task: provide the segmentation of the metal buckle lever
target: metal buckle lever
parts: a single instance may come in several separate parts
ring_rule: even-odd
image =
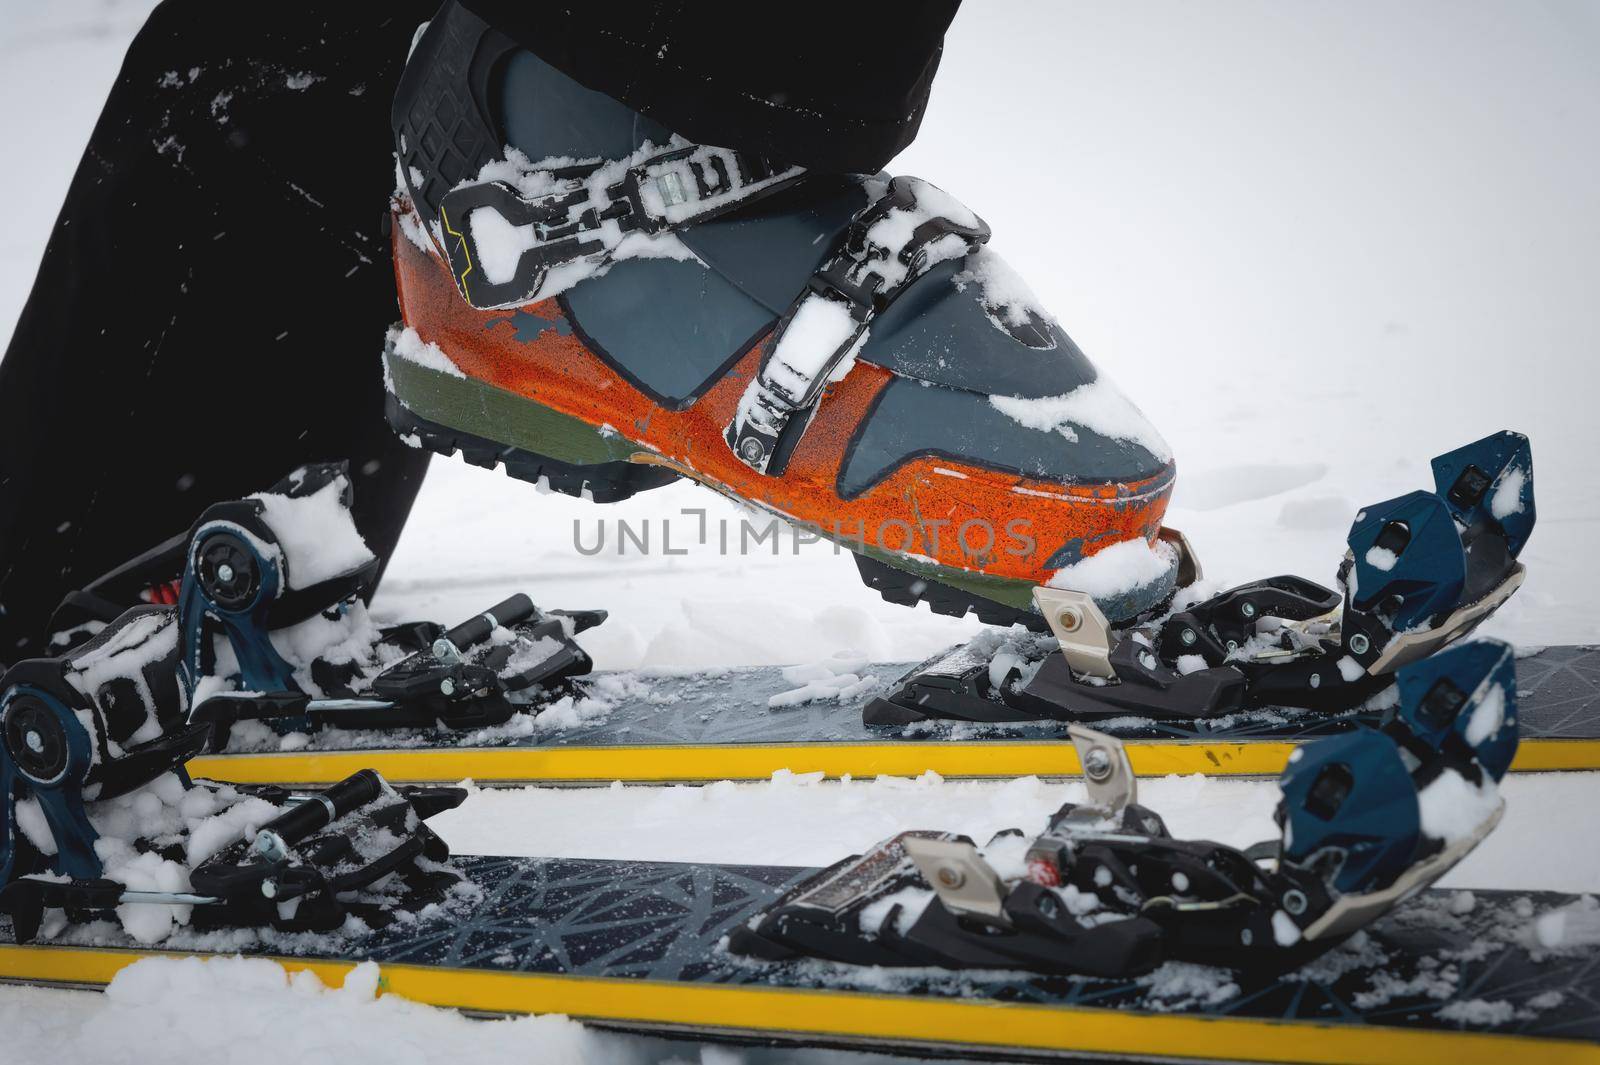
[[[755,379],[751,381],[723,436],[740,460],[760,473],[779,472],[770,469],[778,443],[795,414],[814,406],[839,366],[861,345],[874,317],[927,272],[932,245],[949,236],[958,236],[968,253],[989,238],[989,228],[978,218],[971,226],[930,212],[911,232],[892,245],[875,242],[871,234],[874,227],[896,210],[916,211],[918,179],[901,177],[892,180],[886,193],[856,215],[824,265],[813,273],[774,331]],[[844,306],[855,326],[822,361],[806,358],[796,361],[815,369],[799,372],[781,358],[791,325],[809,308],[815,313],[818,299]],[[796,388],[780,383],[772,371],[774,362],[784,362],[790,376],[804,380],[797,397]],[[902,269],[885,268],[891,262],[900,262]]]
[[[579,201],[572,189],[530,202],[504,182],[491,182],[454,189],[441,200],[439,214],[447,238],[444,250],[459,291],[469,304],[483,310],[526,302],[536,293],[553,266],[604,252],[603,242],[581,240],[581,220],[570,217],[570,208]],[[481,255],[472,233],[471,216],[481,209],[490,209],[513,227],[533,226],[536,243],[523,251],[509,280],[494,283],[483,276]]]

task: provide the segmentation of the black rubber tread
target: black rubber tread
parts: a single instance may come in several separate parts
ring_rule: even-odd
[[[864,584],[875,590],[887,601],[914,608],[919,602],[926,602],[934,613],[960,618],[970,612],[984,623],[1002,626],[1021,624],[1035,631],[1044,631],[1047,626],[1045,619],[1032,609],[1009,606],[923,576],[904,571],[864,554],[853,553]]]
[[[491,470],[502,463],[509,476],[534,484],[543,479],[553,491],[601,503],[619,502],[647,490],[664,486],[678,480],[679,474],[667,468],[623,461],[584,465],[562,462],[518,448],[494,443],[472,434],[449,428],[414,414],[391,393],[386,396],[385,416],[398,435],[418,440],[423,448],[447,457],[459,453],[467,463]]]

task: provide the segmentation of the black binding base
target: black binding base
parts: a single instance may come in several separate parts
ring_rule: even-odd
[[[1018,684],[1009,679],[997,690],[991,680],[989,661],[961,658],[956,669],[943,665],[955,655],[947,653],[924,662],[903,677],[893,691],[868,703],[863,710],[863,724],[876,727],[900,727],[930,720],[994,723],[1044,721],[1086,721],[1134,716],[1168,719],[1217,718],[1245,707],[1246,677],[1232,668],[1208,669],[1182,676],[1157,664],[1140,662],[1142,645],[1125,638],[1110,655],[1121,683],[1102,685],[1076,677],[1061,653],[1053,651],[1045,657],[1028,683]]]
[[[1032,609],[1012,607],[922,576],[899,569],[872,557],[853,552],[863,583],[879,593],[886,602],[912,607],[924,601],[934,613],[956,617],[971,613],[984,623],[1001,626],[1020,624],[1034,631],[1044,631],[1047,626],[1044,618]]]

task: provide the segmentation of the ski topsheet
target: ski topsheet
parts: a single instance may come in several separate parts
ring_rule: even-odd
[[[1347,943],[1290,976],[1247,979],[1224,970],[1170,963],[1140,978],[1115,980],[989,972],[858,968],[814,961],[758,963],[725,952],[722,938],[814,871],[794,868],[463,856],[456,862],[483,896],[459,911],[404,922],[344,943],[326,936],[185,932],[158,948],[141,947],[104,924],[69,930],[78,942],[0,947],[0,979],[98,986],[139,957],[163,953],[242,953],[274,957],[337,984],[356,960],[377,960],[386,990],[417,1001],[488,1013],[562,1013],[605,1025],[678,1034],[997,1056],[1046,1055],[1296,1062],[1475,1062],[1600,1060],[1600,914],[1590,900],[1545,893],[1426,890]]]
[[[1075,775],[1081,770],[1063,722],[991,725],[925,722],[891,729],[863,725],[862,707],[907,672],[907,665],[849,663],[858,681],[849,684],[799,683],[775,666],[704,673],[610,673],[590,679],[588,696],[570,697],[492,728],[473,731],[338,730],[280,736],[263,725],[236,730],[227,752],[191,761],[193,775],[247,783],[326,784],[369,766],[396,782],[451,782],[470,778],[481,784],[659,782],[768,779],[774,772],[821,773],[829,777],[915,776],[930,771],[952,779]],[[1333,716],[1295,709],[1244,710],[1217,719],[1160,721],[1133,717],[1094,722],[1095,727],[1124,740],[1135,771],[1142,775],[1202,773],[1219,776],[1279,774],[1296,742],[1350,728],[1358,715]],[[1600,648],[1556,646],[1517,661],[1521,744],[1512,771],[1600,769]]]

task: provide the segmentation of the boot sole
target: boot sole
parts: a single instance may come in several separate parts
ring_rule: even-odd
[[[602,504],[625,500],[641,492],[671,484],[681,476],[671,469],[618,460],[592,464],[572,464],[514,446],[497,443],[419,416],[407,408],[392,392],[386,396],[385,413],[390,426],[403,440],[445,457],[459,454],[469,465],[491,470],[503,465],[507,474],[516,479],[546,486],[553,491]]]
[[[602,432],[580,420],[475,379],[458,378],[385,352],[390,388],[386,395],[385,412],[392,429],[407,443],[447,457],[459,454],[469,464],[490,470],[502,465],[508,475],[568,495],[605,504],[678,481],[683,475],[670,467],[631,461],[638,448],[617,435]],[[1032,608],[1031,583],[959,571],[948,574],[940,567],[905,560],[845,538],[839,541],[855,558],[862,581],[889,603],[912,607],[925,602],[934,613],[955,617],[971,614],[988,625],[1022,624],[1038,631],[1046,627],[1043,618]],[[514,438],[509,442],[496,441],[448,422],[494,425],[497,433]]]

